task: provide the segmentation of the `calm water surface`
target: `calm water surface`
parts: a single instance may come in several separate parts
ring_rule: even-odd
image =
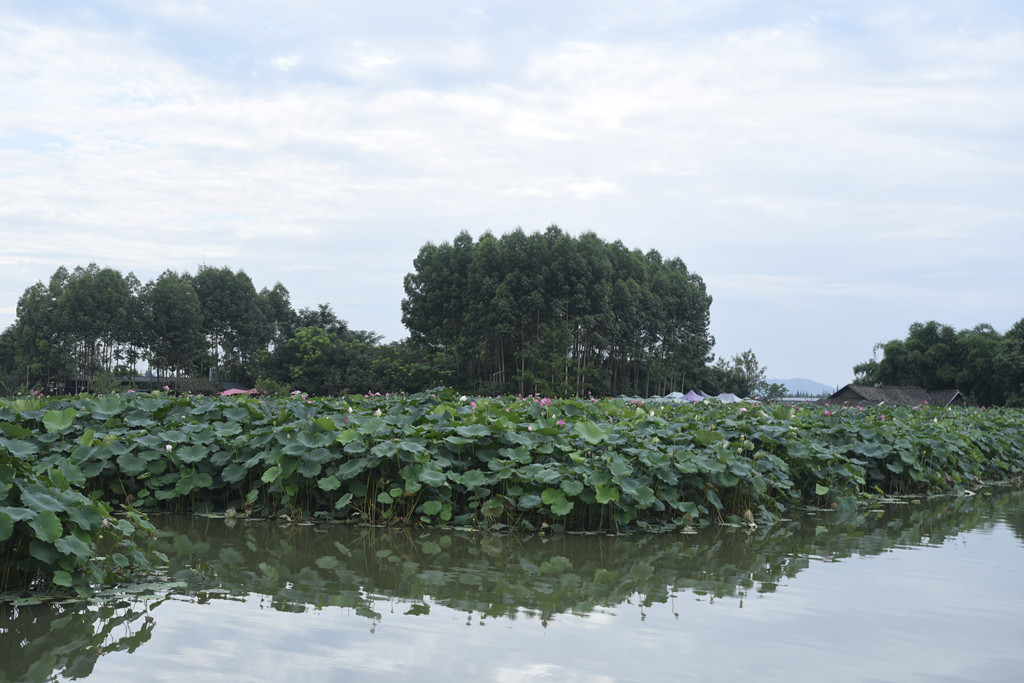
[[[171,559],[167,580],[87,604],[0,605],[0,681],[392,681],[397,680],[552,681],[1024,681],[1024,495],[1018,490],[882,507],[846,517],[833,513],[806,514],[789,522],[754,530],[708,529],[696,534],[501,536],[465,531],[431,532],[342,527],[322,528],[191,517],[155,518],[167,534],[162,547]]]

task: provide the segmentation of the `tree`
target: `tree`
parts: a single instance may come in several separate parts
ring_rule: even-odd
[[[973,403],[985,405],[1012,404],[1014,395],[1020,395],[1021,369],[1015,348],[1019,322],[1003,337],[989,324],[979,324],[973,328],[958,331],[949,326],[930,321],[910,325],[906,340],[894,339],[874,346],[874,358],[854,366],[855,383],[875,385],[919,386],[928,390],[957,389]]]
[[[227,268],[202,267],[190,280],[199,300],[202,319],[202,331],[207,340],[208,360],[211,366],[220,368],[223,379],[243,379],[247,373],[246,369],[256,352],[267,347],[273,336],[272,326],[266,320],[256,291],[250,278],[241,269],[236,273]]]
[[[143,309],[149,333],[145,339],[149,350],[147,359],[159,377],[164,369],[176,378],[183,376],[194,376],[200,365],[204,350],[202,315],[199,298],[187,277],[168,270],[146,287],[143,293]]]
[[[997,375],[1002,378],[1002,383],[1005,400],[1005,404],[1009,406],[1024,407],[1024,317],[1015,323],[1005,335],[1001,347],[994,358],[994,365]]]
[[[427,355],[441,356],[454,365],[454,383],[465,391],[539,393],[551,395],[620,392],[649,394],[678,388],[709,361],[713,340],[708,333],[710,301],[701,278],[688,271],[681,259],[664,260],[658,252],[629,251],[620,243],[608,244],[591,232],[574,238],[554,226],[527,236],[520,228],[498,238],[487,232],[476,242],[464,231],[451,243],[425,244],[414,261],[415,272],[406,275],[403,322],[410,331],[410,340]]]
[[[741,397],[748,397],[758,395],[766,391],[769,386],[765,379],[767,369],[760,366],[755,354],[749,349],[741,353],[734,355],[730,361],[721,358],[715,366],[717,371],[715,379],[719,382],[719,393],[725,392],[734,394]]]

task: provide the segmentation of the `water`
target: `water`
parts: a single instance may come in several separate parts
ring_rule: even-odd
[[[326,681],[463,680],[486,681],[824,681],[1024,681],[1024,496],[1020,490],[888,506],[851,515],[814,513],[768,528],[623,536],[500,536],[463,531],[290,526],[193,517],[159,517],[154,520],[169,534],[161,543],[171,560],[166,582],[145,586],[89,604],[0,605],[0,680],[177,681]]]

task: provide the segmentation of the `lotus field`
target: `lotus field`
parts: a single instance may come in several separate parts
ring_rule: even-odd
[[[0,588],[67,586],[83,592],[147,565],[147,537],[153,532],[142,511],[198,512],[302,521],[342,521],[380,524],[453,525],[492,529],[589,531],[660,530],[711,523],[772,522],[793,506],[851,509],[870,496],[965,491],[989,482],[1019,479],[1024,471],[1024,412],[1012,409],[874,407],[869,409],[706,402],[694,405],[623,399],[472,398],[440,390],[416,395],[313,398],[298,393],[287,398],[175,396],[164,393],[0,400]]]

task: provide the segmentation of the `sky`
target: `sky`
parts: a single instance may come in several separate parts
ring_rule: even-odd
[[[177,0],[0,0],[0,330],[15,322],[18,297],[57,269],[98,263],[149,281],[167,269],[194,273],[201,264],[245,270],[258,290],[282,282],[296,309],[328,303],[350,327],[401,340],[403,280],[423,244],[449,242],[460,232],[538,231],[554,223],[571,235],[592,231],[603,239],[681,259],[707,283],[716,356],[727,357],[751,348],[770,378],[808,378],[834,386],[846,384],[877,343],[905,337],[910,323],[935,320],[962,330],[986,322],[1002,333],[1024,316],[1024,6],[1017,0],[900,2],[891,0],[767,3],[759,0],[501,1]]]

